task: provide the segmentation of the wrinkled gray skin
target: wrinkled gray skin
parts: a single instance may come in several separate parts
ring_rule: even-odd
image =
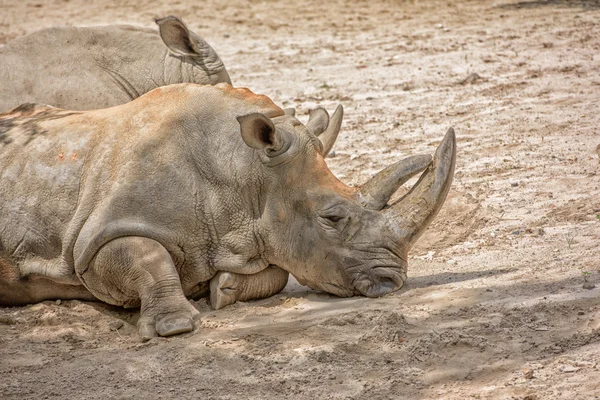
[[[72,110],[86,110],[106,108],[128,102],[160,86],[186,82],[204,84],[231,83],[229,76],[220,58],[207,42],[188,29],[180,19],[170,16],[156,20],[159,30],[123,25],[92,27],[60,27],[44,29],[16,39],[0,48],[0,111],[5,111],[27,102],[41,103]]]
[[[454,133],[449,130],[434,156],[413,156],[383,170],[361,188],[349,188],[334,177],[323,160],[324,146],[312,130],[323,124],[302,124],[293,116],[287,115],[268,98],[224,84],[205,86],[183,84],[159,88],[125,105],[104,110],[77,112],[25,104],[0,118],[0,305],[24,304],[53,298],[99,300],[118,306],[142,307],[138,327],[142,339],[191,331],[198,313],[186,299],[204,292],[209,283],[216,301],[230,302],[229,295],[244,299],[276,293],[289,272],[305,285],[341,296],[380,296],[400,289],[406,279],[407,252],[442,205],[451,183],[456,155]],[[408,194],[394,205],[381,207],[404,180],[425,169],[419,181]]]

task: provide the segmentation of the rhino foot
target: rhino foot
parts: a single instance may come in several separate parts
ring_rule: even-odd
[[[219,272],[210,282],[210,298],[211,306],[216,310],[232,304],[238,301],[244,301],[267,298],[280,292],[287,285],[289,273],[274,265],[270,265],[269,267],[257,273],[248,275],[238,274],[227,272]]]
[[[187,306],[185,310],[172,312],[167,314],[163,314],[155,316],[147,315],[152,313],[145,312],[140,318],[138,322],[138,331],[142,339],[146,341],[158,336],[164,337],[194,331],[195,321],[199,320],[200,313],[186,301]]]
[[[239,294],[238,286],[240,278],[236,278],[235,274],[227,272],[220,272],[210,281],[210,302],[213,309],[217,310],[229,305],[233,304],[238,300]]]

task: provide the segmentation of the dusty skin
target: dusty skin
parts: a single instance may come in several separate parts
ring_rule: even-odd
[[[183,336],[141,343],[134,328],[139,313],[79,301],[47,302],[28,307],[0,308],[0,399],[136,399],[140,398],[273,399],[600,399],[600,185],[597,146],[600,142],[600,9],[599,1],[526,1],[288,2],[179,1],[170,3],[157,1],[121,2],[70,0],[72,1],[0,2],[0,43],[42,27],[67,24],[135,23],[151,27],[153,18],[177,13],[218,51],[235,83],[266,94],[284,107],[295,107],[301,120],[318,104],[332,110],[338,102],[345,106],[345,122],[328,164],[344,182],[357,185],[402,156],[432,154],[447,126],[455,126],[459,151],[453,188],[441,212],[410,254],[408,283],[400,292],[377,299],[357,298],[341,299],[307,290],[292,281],[281,295],[212,311],[205,300],[193,303],[203,316],[199,329]]]

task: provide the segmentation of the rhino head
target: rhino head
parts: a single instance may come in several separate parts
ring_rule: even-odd
[[[313,112],[308,123],[304,126],[291,113],[271,119],[260,112],[238,117],[244,142],[256,151],[264,167],[265,191],[260,229],[268,261],[290,272],[302,284],[343,297],[358,295],[377,297],[401,289],[407,277],[407,253],[440,209],[450,188],[453,176],[456,154],[455,135],[453,129],[449,129],[434,156],[414,156],[400,161],[381,171],[359,188],[352,188],[339,181],[327,167],[324,158],[331,148],[341,125],[342,110],[340,106],[331,119],[323,109]],[[411,177],[424,170],[421,177],[409,193],[393,204],[387,204],[395,191]]]

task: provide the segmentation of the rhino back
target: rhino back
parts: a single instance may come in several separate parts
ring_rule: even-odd
[[[0,87],[0,112],[27,102],[43,103],[66,109],[85,110],[105,108],[125,103],[157,87],[174,83],[189,82],[204,84],[213,84],[224,80],[219,71],[201,71],[182,58],[171,55],[155,30],[130,26],[113,25],[101,27],[62,27],[45,29],[13,40],[0,49],[0,76],[6,77]]]

